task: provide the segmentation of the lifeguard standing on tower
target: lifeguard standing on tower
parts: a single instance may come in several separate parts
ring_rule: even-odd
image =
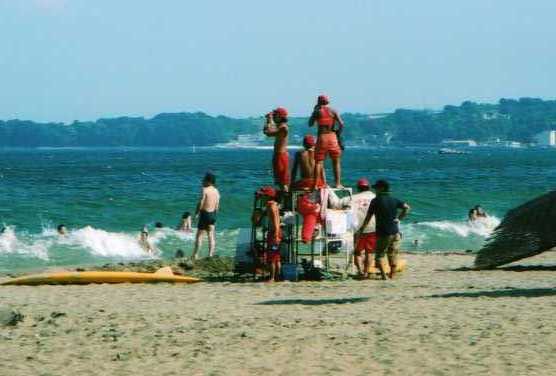
[[[342,152],[338,138],[342,131],[344,126],[343,121],[338,113],[329,106],[329,101],[328,97],[324,95],[319,95],[317,101],[317,103],[309,120],[309,127],[313,126],[316,121],[318,125],[318,137],[315,155],[315,188],[319,188],[317,182],[324,181],[324,162],[326,155],[330,155],[332,161],[335,183],[335,187],[342,188],[341,179],[341,156]],[[338,124],[338,128],[335,128],[336,124]]]

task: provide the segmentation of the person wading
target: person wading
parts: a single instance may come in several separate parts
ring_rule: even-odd
[[[208,172],[203,179],[201,196],[197,205],[195,217],[198,218],[198,230],[196,235],[194,248],[192,256],[193,261],[197,258],[198,251],[202,244],[202,237],[205,232],[208,238],[209,252],[209,257],[214,257],[216,245],[215,232],[216,216],[219,209],[220,195],[218,190],[215,186],[216,182],[215,176]]]

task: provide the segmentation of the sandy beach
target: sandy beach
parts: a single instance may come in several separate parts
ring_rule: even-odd
[[[556,268],[556,253],[550,252],[518,264],[526,267],[477,272],[455,270],[472,265],[473,257],[469,255],[405,255],[410,269],[394,281],[287,282],[274,284],[256,283],[202,283],[191,285],[116,285],[0,287],[0,304],[18,309],[26,318],[15,327],[0,327],[0,375],[7,375],[252,375],[352,375],[375,374],[402,375],[548,375],[556,373],[556,321],[556,290],[554,279]]]

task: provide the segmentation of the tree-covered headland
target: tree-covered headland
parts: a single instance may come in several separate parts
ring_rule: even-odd
[[[545,130],[556,129],[556,101],[532,98],[502,99],[497,104],[485,104],[466,101],[459,106],[447,105],[441,111],[400,109],[388,114],[372,115],[343,113],[346,126],[343,138],[348,142],[373,144],[389,141],[396,143],[435,143],[448,139],[473,139],[477,141],[487,141],[495,138],[525,142],[529,142],[534,135]],[[41,123],[19,120],[0,121],[0,147],[40,147],[147,146],[206,146],[233,141],[240,135],[261,133],[263,118],[236,119],[223,116],[211,116],[199,113],[164,113],[149,119],[141,117],[122,117],[86,122],[76,121],[70,124],[56,123]],[[292,118],[290,122],[291,131],[296,138],[308,132],[307,118]]]

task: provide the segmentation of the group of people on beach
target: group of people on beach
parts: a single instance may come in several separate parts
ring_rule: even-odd
[[[191,256],[193,260],[197,259],[203,240],[203,236],[207,236],[208,241],[209,258],[215,255],[216,247],[216,239],[215,230],[217,215],[220,205],[220,194],[216,186],[216,178],[213,173],[207,172],[202,181],[202,187],[200,196],[195,210],[194,219],[189,212],[183,212],[176,230],[188,233],[192,233],[192,220],[197,220],[197,231],[195,237],[194,247]],[[148,238],[149,234],[147,229],[144,227],[140,234],[139,242],[143,249],[150,254],[154,254],[155,250]],[[182,257],[185,255],[181,249],[176,252],[176,257]],[[155,225],[158,229],[163,227],[162,223],[158,222]]]
[[[201,194],[196,207],[194,219],[188,211],[183,213],[175,230],[187,233],[193,233],[192,220],[197,220],[197,231],[195,237],[194,247],[192,253],[192,258],[196,259],[203,240],[203,235],[208,238],[209,257],[215,256],[216,244],[215,229],[217,213],[220,206],[220,194],[216,186],[216,178],[213,173],[207,172],[203,178],[202,185]],[[139,232],[138,241],[139,246],[149,255],[155,255],[159,252],[152,242],[150,238],[148,227],[145,224]],[[59,224],[56,228],[57,236],[68,236],[68,231],[65,224]],[[159,230],[165,227],[161,222],[156,222],[154,228]],[[176,256],[184,256],[183,251],[178,250]]]
[[[309,192],[327,188],[324,160],[329,156],[332,163],[335,188],[342,188],[341,156],[344,149],[340,138],[345,125],[338,112],[331,108],[329,98],[324,95],[319,95],[308,122],[309,127],[317,126],[317,138],[310,134],[303,136],[303,148],[296,153],[292,170],[289,167],[288,138],[289,134],[288,111],[281,106],[266,115],[263,132],[266,136],[274,138],[272,164],[274,180],[277,188],[266,187],[257,192],[266,197],[266,214],[268,219],[267,248],[272,282],[280,278],[281,264],[280,245],[284,237],[282,232],[280,212],[285,203],[284,199],[292,190]],[[411,209],[408,204],[391,196],[389,183],[385,180],[379,180],[373,185],[365,178],[360,178],[357,183],[358,192],[354,195],[343,199],[339,206],[350,206],[356,208],[358,228],[355,232],[355,243],[354,261],[358,274],[362,278],[368,278],[372,253],[383,280],[396,274],[401,238],[399,223]],[[197,258],[205,235],[208,240],[208,257],[214,256],[216,248],[215,226],[220,204],[220,194],[216,186],[216,176],[208,171],[202,181],[201,193],[193,218],[188,211],[182,215],[177,230],[192,233],[192,219],[197,220],[197,230],[192,255],[193,261]],[[139,243],[146,252],[152,254],[156,253],[156,248],[150,243],[148,230],[145,226],[140,232]],[[66,235],[67,231],[64,225],[60,225],[57,232],[61,235]],[[386,273],[386,258],[390,273]],[[163,224],[157,223],[155,227],[162,228]]]
[[[338,113],[330,107],[328,97],[320,94],[309,121],[310,128],[318,123],[317,140],[310,134],[305,136],[303,140],[304,149],[296,154],[291,176],[289,170],[288,137],[289,133],[288,120],[288,111],[282,107],[277,108],[265,116],[266,120],[263,131],[266,136],[275,138],[272,163],[275,183],[286,193],[290,190],[291,180],[295,180],[299,171],[300,179],[293,182],[293,189],[316,189],[325,185],[324,162],[328,154],[332,161],[335,183],[336,188],[342,187],[341,180],[341,156],[343,147],[339,141],[344,127],[344,122]]]
[[[296,153],[291,176],[289,170],[288,137],[289,133],[288,120],[288,112],[284,107],[279,107],[267,114],[263,130],[264,134],[275,139],[272,162],[274,181],[279,190],[267,187],[259,192],[267,198],[267,216],[269,220],[269,230],[267,234],[268,254],[272,281],[279,279],[281,265],[280,254],[280,246],[283,236],[280,224],[280,199],[291,190],[303,190],[312,191],[326,187],[326,175],[324,169],[324,161],[329,155],[332,163],[335,187],[342,188],[342,178],[341,159],[343,148],[341,139],[344,123],[338,112],[331,108],[329,97],[319,94],[308,123],[309,127],[317,126],[317,140],[310,133],[303,137],[303,149]],[[395,198],[390,195],[390,184],[385,180],[379,180],[372,186],[367,178],[361,178],[357,183],[358,193],[349,198],[350,203],[344,203],[358,208],[359,227],[355,233],[355,244],[354,263],[361,278],[368,278],[371,255],[375,254],[375,261],[383,279],[393,278],[396,272],[401,239],[399,223],[411,209],[408,204]],[[389,273],[386,273],[386,258],[388,259]],[[372,193],[371,188],[377,193]]]

